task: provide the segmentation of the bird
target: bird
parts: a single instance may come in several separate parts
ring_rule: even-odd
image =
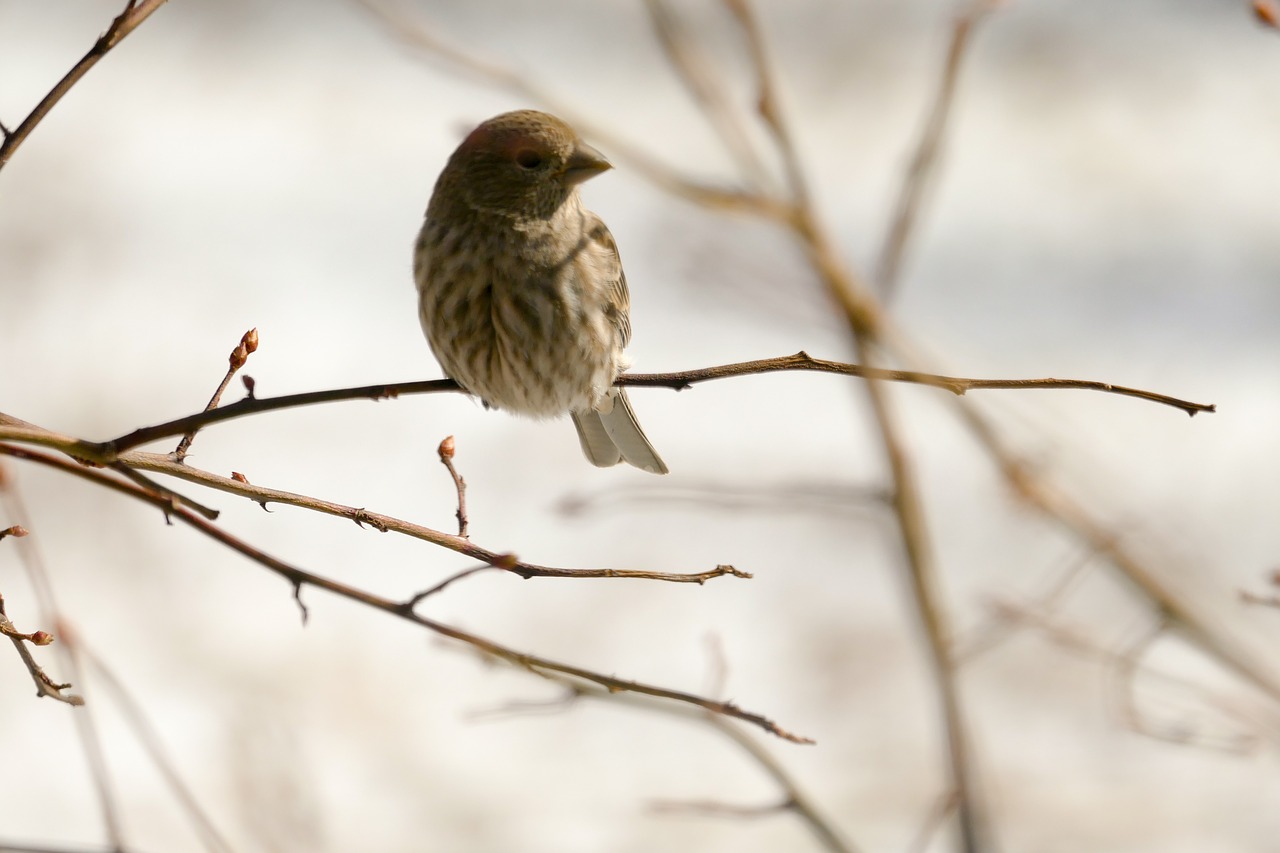
[[[630,363],[623,351],[631,339],[630,296],[616,242],[602,219],[583,205],[578,186],[613,167],[605,156],[587,143],[562,118],[530,109],[504,113],[478,124],[456,148],[437,179],[415,244],[413,262],[421,325],[431,349],[446,375],[488,407],[538,419],[570,415],[586,459],[600,468],[625,462],[650,473],[665,474],[669,471],[639,425],[625,390],[613,384]]]

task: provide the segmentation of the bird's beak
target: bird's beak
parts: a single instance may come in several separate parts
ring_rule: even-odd
[[[612,164],[596,149],[584,143],[579,142],[565,164],[565,178],[570,185],[576,185],[612,168]]]

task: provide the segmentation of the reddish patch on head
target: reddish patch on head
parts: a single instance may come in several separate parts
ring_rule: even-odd
[[[478,151],[490,149],[492,146],[494,133],[486,126],[482,124],[474,129],[459,146],[459,150],[470,151]]]

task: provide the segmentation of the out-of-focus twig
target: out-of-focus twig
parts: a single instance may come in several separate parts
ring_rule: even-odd
[[[20,124],[11,130],[2,126],[3,140],[0,144],[0,170],[4,167],[17,149],[43,119],[72,87],[107,53],[132,32],[167,0],[128,0],[123,11],[117,16],[89,50],[42,99]]]
[[[442,60],[453,70],[516,94],[553,112],[570,123],[580,133],[601,145],[612,159],[628,162],[635,171],[662,188],[693,203],[720,210],[748,212],[773,216],[785,215],[785,209],[772,197],[747,189],[708,184],[670,167],[624,137],[590,121],[570,106],[536,84],[533,76],[480,56],[477,52],[456,47],[456,41],[436,34],[422,19],[411,19],[393,8],[383,0],[352,0],[365,8],[396,38],[433,60]]]
[[[1116,649],[1098,639],[1092,631],[1071,624],[1037,603],[1017,602],[1005,596],[989,601],[993,617],[1016,627],[1036,632],[1062,650],[1113,669],[1121,696],[1121,710],[1135,732],[1166,740],[1235,752],[1244,751],[1264,735],[1272,741],[1280,740],[1280,726],[1273,717],[1269,720],[1260,715],[1249,713],[1238,704],[1218,695],[1192,679],[1144,662],[1141,655],[1167,627],[1160,621],[1136,641],[1123,648]],[[1241,734],[1215,742],[1205,738],[1196,743],[1183,732],[1175,736],[1143,725],[1132,696],[1135,681],[1139,677],[1195,694],[1198,701],[1242,730]]]
[[[117,793],[110,778],[94,707],[82,697],[63,693],[70,685],[45,684],[47,678],[39,667],[29,667],[41,695],[49,695],[77,708],[72,717],[88,767],[107,841],[118,851],[125,851],[124,835]],[[23,542],[19,555],[40,609],[42,619],[49,620],[59,641],[54,647],[64,669],[83,691],[85,681],[79,653],[81,645],[78,635],[63,617],[54,592],[51,575],[44,563],[38,544],[34,539]],[[25,522],[30,516],[24,500],[16,483],[6,476],[0,476],[0,503],[6,514]],[[63,465],[89,471],[103,478],[114,479],[105,473],[83,467],[67,460],[57,460]],[[157,494],[157,500],[171,505],[170,497]]]
[[[233,849],[215,826],[194,793],[184,782],[170,758],[155,729],[148,719],[141,705],[131,694],[104,660],[81,644],[78,648],[79,653],[94,671],[98,680],[113,693],[127,723],[185,812],[206,850],[216,853],[228,853]]]
[[[655,483],[643,482],[623,487],[613,485],[590,491],[566,494],[557,502],[557,509],[566,515],[573,516],[640,505],[667,509],[681,503],[704,509],[732,512],[766,512],[774,515],[792,513],[808,516],[815,514],[837,515],[844,520],[851,509],[880,509],[887,505],[889,495],[879,486],[857,486],[831,481],[759,482],[758,478],[738,481],[694,480],[672,483]]]
[[[753,10],[747,0],[725,0],[725,4],[745,34],[751,67],[756,71],[756,110],[773,137],[787,177],[789,210],[788,215],[774,218],[794,224],[799,210],[811,204],[807,183],[788,123],[784,121],[774,79],[775,73],[769,58],[763,31]]]
[[[896,294],[903,260],[910,236],[913,231],[921,201],[937,168],[941,146],[953,105],[963,62],[978,24],[1001,0],[970,0],[968,7],[954,21],[947,53],[933,101],[928,110],[928,116],[896,198],[894,211],[877,266],[876,283],[882,298],[891,298]]]
[[[966,722],[951,653],[950,625],[937,581],[931,538],[919,491],[918,478],[897,417],[880,380],[870,377],[864,385],[892,482],[891,501],[915,609],[921,623],[939,699],[947,748],[947,776],[955,795],[960,847],[967,853],[989,850],[989,827],[973,761]],[[868,288],[843,261],[808,194],[804,169],[777,100],[774,71],[763,45],[762,31],[747,0],[732,0],[730,6],[749,37],[760,93],[760,115],[775,134],[779,154],[791,179],[793,214],[778,223],[790,231],[803,250],[828,295],[843,313],[858,362],[869,368],[876,368],[882,312]]]
[[[768,172],[751,142],[750,134],[739,112],[733,109],[729,90],[714,64],[708,61],[700,41],[695,39],[668,0],[644,0],[657,39],[673,68],[678,69],[678,78],[685,86],[735,161],[738,169],[752,192],[765,193],[770,183]]]
[[[1252,9],[1257,21],[1263,25],[1275,29],[1280,29],[1280,7],[1272,0],[1252,0]]]

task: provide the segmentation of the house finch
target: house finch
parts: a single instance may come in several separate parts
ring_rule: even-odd
[[[582,206],[577,185],[612,167],[602,154],[584,143],[565,122],[546,113],[525,110],[501,114],[477,126],[457,148],[437,180],[415,248],[414,267],[422,328],[444,372],[487,406],[540,418],[570,414],[586,457],[597,466],[612,466],[621,461],[654,473],[666,474],[667,468],[640,429],[625,392],[612,384],[629,363],[622,351],[630,339],[629,294],[615,241],[602,219]]]

